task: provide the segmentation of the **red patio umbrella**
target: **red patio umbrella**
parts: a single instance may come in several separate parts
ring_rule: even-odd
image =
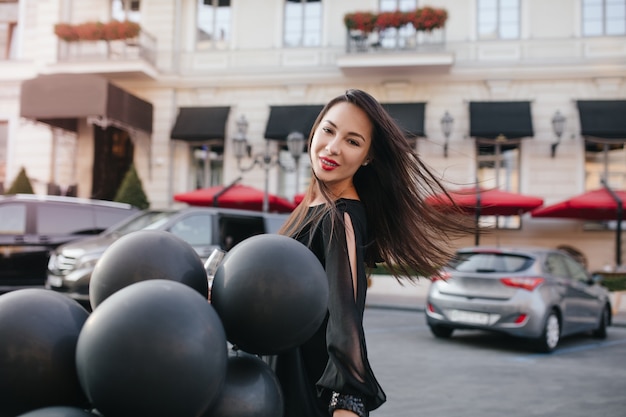
[[[479,219],[481,215],[496,216],[506,216],[519,215],[539,207],[544,203],[542,198],[504,191],[497,189],[485,189],[477,187],[470,187],[452,191],[449,197],[444,194],[430,196],[426,199],[426,203],[438,209],[445,209],[452,206],[453,201],[461,209],[468,214],[474,215],[476,219],[476,227],[475,244],[479,245]]]
[[[294,199],[294,203],[296,206],[300,204],[303,200],[305,196],[305,193],[298,193],[300,194],[296,194],[293,199]]]
[[[232,208],[259,211],[262,211],[264,195],[264,191],[252,187],[236,184],[229,187],[221,185],[178,194],[174,195],[174,200],[186,203],[193,206],[214,206],[226,208]],[[270,194],[268,198],[270,212],[276,212],[285,213],[290,212],[295,208],[295,204],[287,200],[274,195]]]
[[[536,217],[566,218],[592,220],[617,220],[618,214],[617,202],[606,188],[601,188],[576,196],[564,201],[536,209],[531,212],[531,216]],[[622,201],[626,201],[626,191],[613,190]]]
[[[504,191],[497,189],[486,189],[471,187],[452,191],[451,190],[450,195],[453,201],[463,210],[469,214],[487,215],[504,216],[518,215],[535,209],[543,204],[542,198],[515,193]],[[437,208],[444,208],[452,206],[452,202],[446,195],[440,194],[426,198],[426,202]]]
[[[621,266],[621,222],[623,219],[623,205],[626,200],[626,191],[620,190],[613,190],[605,186],[605,187],[581,194],[564,201],[551,205],[539,208],[531,212],[531,216],[536,217],[564,218],[602,221],[617,220],[616,243],[616,266]]]

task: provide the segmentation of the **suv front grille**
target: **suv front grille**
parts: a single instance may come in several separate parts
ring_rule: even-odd
[[[56,272],[62,273],[67,273],[75,268],[77,261],[77,259],[73,257],[69,257],[59,254],[54,257],[53,267]]]

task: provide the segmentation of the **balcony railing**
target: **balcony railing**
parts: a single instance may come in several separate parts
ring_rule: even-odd
[[[353,53],[392,52],[407,51],[411,52],[420,51],[429,52],[445,50],[445,30],[442,28],[429,31],[416,31],[412,29],[404,28],[406,29],[390,29],[364,34],[361,31],[349,30],[347,32],[346,53]]]
[[[155,37],[142,29],[137,37],[119,40],[96,40],[92,41],[82,40],[67,42],[69,41],[59,40],[59,51],[58,58],[59,62],[93,61],[104,60],[143,60],[155,66],[156,62],[157,42]]]

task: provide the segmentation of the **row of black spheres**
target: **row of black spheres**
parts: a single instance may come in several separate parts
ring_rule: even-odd
[[[201,260],[191,246],[171,233],[159,231],[138,231],[122,237],[106,250],[93,271],[90,287],[91,313],[75,301],[59,293],[42,289],[17,290],[0,296],[0,417],[278,417],[283,415],[283,394],[275,375],[264,358],[290,349],[310,337],[323,321],[327,306],[328,286],[323,268],[315,256],[301,243],[280,235],[257,235],[243,241],[230,250],[216,272],[209,302],[207,276]]]

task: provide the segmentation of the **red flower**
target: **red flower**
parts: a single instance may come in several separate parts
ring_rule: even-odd
[[[399,28],[403,26],[409,22],[407,14],[403,12],[399,11],[395,11],[391,12],[382,12],[378,14],[376,21],[376,26],[379,30],[383,30],[389,28]]]
[[[55,34],[61,39],[68,41],[78,41],[82,40],[91,41],[104,40],[108,41],[122,39],[134,38],[138,36],[141,30],[140,25],[134,22],[126,21],[116,21],[114,20],[107,23],[95,22],[88,22],[74,25],[65,23],[60,23],[54,26]]]
[[[370,33],[374,31],[376,23],[376,14],[369,12],[356,12],[352,13],[349,13],[344,16],[344,24],[348,30],[359,30],[365,33]]]
[[[437,9],[427,6],[420,9],[419,8],[412,12],[408,13],[408,19],[412,24],[416,30],[429,31],[439,28],[444,28],[448,15],[446,9]]]
[[[124,39],[133,38],[138,36],[140,31],[140,25],[134,22],[126,21],[121,22],[114,20],[105,24],[103,28],[103,35],[105,40],[117,40]]]
[[[54,32],[56,36],[63,40],[67,42],[71,42],[79,40],[78,35],[73,25],[65,23],[59,23],[54,26]]]
[[[79,40],[90,40],[88,41],[102,40],[104,36],[104,25],[99,22],[86,22],[75,26],[75,30],[78,35]]]

